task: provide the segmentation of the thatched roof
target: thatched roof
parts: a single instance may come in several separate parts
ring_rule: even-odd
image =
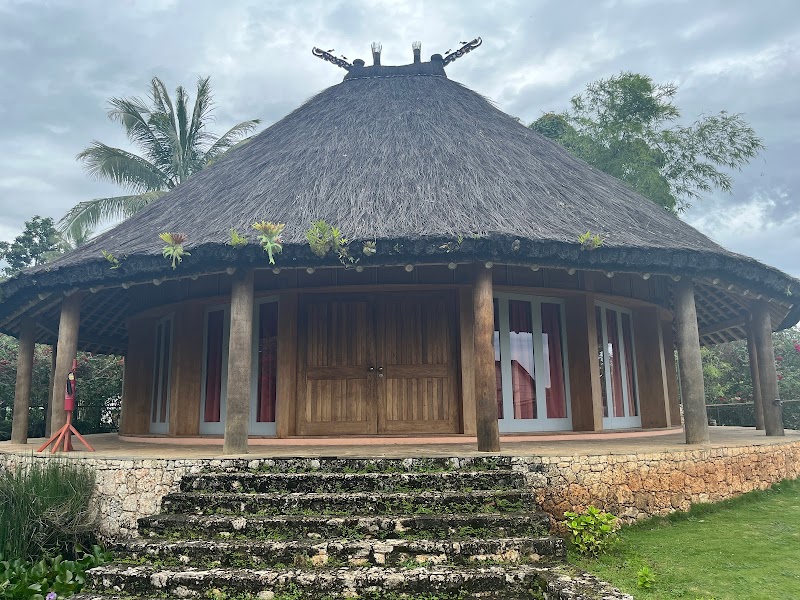
[[[319,93],[302,106],[156,202],[103,235],[45,267],[33,269],[2,285],[7,299],[34,289],[52,289],[81,283],[119,281],[170,273],[158,234],[169,230],[187,233],[191,255],[179,269],[199,273],[227,264],[266,264],[266,256],[257,245],[253,221],[285,222],[284,253],[277,258],[279,266],[305,266],[336,261],[314,257],[306,244],[305,231],[319,218],[339,227],[350,240],[378,240],[378,253],[365,264],[418,263],[473,259],[546,264],[584,268],[684,274],[722,278],[795,304],[785,291],[792,289],[800,296],[800,282],[755,260],[729,252],[678,218],[635,193],[622,182],[591,167],[495,107],[488,99],[447,78],[437,61],[400,67],[361,67],[351,70],[343,82]],[[584,252],[577,238],[586,231],[602,235],[602,247]],[[228,245],[231,227],[250,238],[252,244],[238,251]],[[122,268],[111,271],[100,250],[110,252],[122,260]]]

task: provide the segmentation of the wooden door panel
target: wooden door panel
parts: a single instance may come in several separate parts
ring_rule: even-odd
[[[301,435],[369,434],[377,431],[374,383],[375,376],[367,369],[374,365],[374,336],[370,307],[364,298],[323,296],[304,299],[301,311],[298,384],[298,430]]]
[[[377,364],[383,368],[383,377],[378,378],[378,431],[384,433],[454,433],[458,431],[458,416],[456,390],[456,364],[453,320],[455,314],[452,296],[448,294],[419,294],[384,298],[378,302],[377,336]]]

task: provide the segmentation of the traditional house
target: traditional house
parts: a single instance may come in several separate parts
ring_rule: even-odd
[[[32,342],[57,344],[53,392],[58,399],[76,349],[125,355],[122,435],[224,436],[226,453],[246,452],[248,436],[477,435],[481,450],[497,449],[498,434],[680,427],[679,387],[689,443],[707,439],[700,347],[748,337],[760,415],[769,435],[782,434],[771,333],[800,320],[800,282],[779,271],[727,250],[612,177],[589,166],[446,76],[445,66],[481,43],[478,39],[455,52],[422,63],[418,44],[412,65],[382,66],[377,46],[372,67],[315,50],[315,54],[348,70],[343,82],[328,89],[130,219],[52,263],[26,271],[1,284],[0,330],[21,339],[15,440],[25,439]],[[164,232],[185,232],[187,254],[175,269],[162,254]],[[279,241],[268,224],[260,242],[253,223],[285,224]],[[51,406],[53,429],[63,423],[64,411],[57,400]],[[680,359],[680,385],[675,364],[675,347]]]

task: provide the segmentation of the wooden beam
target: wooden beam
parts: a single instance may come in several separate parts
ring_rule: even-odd
[[[11,439],[12,443],[21,444],[27,444],[31,393],[36,324],[33,320],[26,320],[22,325],[19,337],[16,380],[14,402]]]
[[[278,438],[285,438],[296,434],[297,376],[298,345],[297,341],[298,305],[298,296],[296,292],[282,292],[279,297],[278,346],[276,396],[276,434]]]
[[[495,351],[493,346],[494,334],[494,319],[492,273],[490,269],[476,264],[473,293],[475,317],[474,340],[475,384],[476,388],[476,420],[478,443],[478,450],[484,452],[495,452],[500,451],[496,391]]]
[[[250,416],[252,364],[253,316],[254,296],[253,298],[254,275],[252,270],[240,271],[234,274],[231,294],[230,327],[227,373],[226,416],[223,451],[226,455],[247,453]]]
[[[476,398],[474,348],[474,311],[472,290],[465,288],[458,289],[459,296],[460,368],[461,377],[462,423],[462,430],[464,434],[472,436],[477,435],[476,411]]]
[[[734,327],[745,325],[745,315],[743,314],[732,318],[699,328],[699,336],[702,337],[711,334],[725,331]]]

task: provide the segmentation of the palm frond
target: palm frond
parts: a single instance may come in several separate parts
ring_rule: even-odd
[[[190,154],[188,134],[189,130],[187,102],[188,104],[188,95],[183,87],[179,86],[176,90],[176,114],[178,138],[177,154],[174,156],[175,168],[178,174],[179,181],[182,182],[188,177],[186,161]]]
[[[232,147],[240,142],[248,136],[260,123],[261,119],[254,119],[237,124],[216,140],[212,146],[207,150],[204,156],[204,163],[210,162],[216,159]]]
[[[135,192],[144,192],[164,189],[168,184],[168,179],[163,172],[150,162],[141,157],[121,149],[108,146],[95,140],[91,146],[77,155],[77,159],[84,162],[87,172],[91,175],[100,179],[106,179],[127,187]]]
[[[56,227],[65,238],[77,241],[86,230],[94,231],[99,224],[114,220],[127,218],[162,196],[166,192],[158,191],[151,191],[142,194],[96,199],[80,202],[67,212],[58,223]]]
[[[189,146],[194,149],[197,155],[201,154],[200,149],[204,141],[211,139],[216,139],[213,135],[205,131],[205,128],[211,118],[211,113],[214,107],[211,95],[210,77],[198,78],[196,96],[191,121],[188,132]]]
[[[151,159],[158,155],[160,143],[149,126],[148,119],[151,110],[138,98],[112,98],[108,101],[111,107],[107,114],[110,119],[121,123],[125,129],[127,137],[145,153]]]
[[[156,110],[152,112],[160,112],[166,116],[174,131],[177,131],[177,126],[175,120],[175,112],[167,90],[165,85],[158,77],[154,77],[151,82],[151,99]]]

